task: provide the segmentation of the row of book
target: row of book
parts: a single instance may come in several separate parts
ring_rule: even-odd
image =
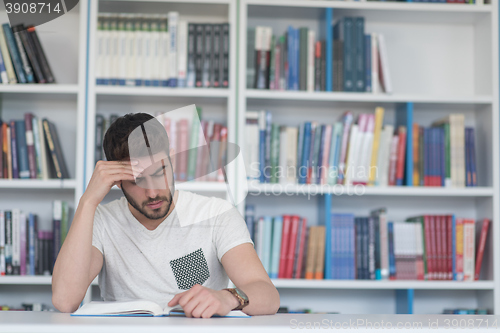
[[[488,310],[486,309],[472,308],[457,308],[453,309],[444,309],[442,313],[443,314],[448,315],[452,314],[465,315],[486,315],[488,314]],[[458,327],[458,323],[457,325],[454,327]]]
[[[457,218],[453,215],[428,215],[413,217],[404,222],[389,222],[385,208],[373,211],[369,217],[356,217],[352,214],[337,214],[333,213],[328,225],[307,226],[307,219],[297,215],[267,216],[256,218],[254,205],[246,205],[245,218],[259,258],[271,278],[320,279],[413,280],[445,280],[468,281],[479,280],[484,252],[489,232],[490,221],[486,219],[481,221]]]
[[[0,77],[3,84],[28,83],[54,83],[55,79],[42,46],[38,37],[34,26],[25,27],[22,23],[11,28],[8,23],[4,23],[0,28]]]
[[[21,307],[16,307],[5,305],[0,305],[0,311],[53,311],[51,307],[43,303],[37,302],[33,302],[35,303],[23,303],[22,302]]]
[[[24,120],[12,120],[5,122],[0,121],[0,146],[2,149],[0,156],[0,178],[9,179],[29,179],[70,178],[69,172],[64,158],[59,138],[54,123],[45,118],[41,119],[34,116],[30,113],[24,113]]]
[[[229,24],[192,23],[179,19],[179,12],[169,12],[165,15],[121,14],[100,13],[98,17],[96,71],[96,84],[103,85],[150,86],[174,87],[204,87],[225,88],[229,87]]]
[[[252,87],[256,89],[285,90],[326,91],[326,69],[327,53],[325,40],[316,40],[316,32],[306,27],[296,28],[289,26],[287,32],[281,36],[273,36],[271,27],[259,26],[248,31],[248,38],[256,43],[249,45],[251,49],[247,53],[250,57],[248,66],[254,66],[249,75],[254,77]],[[333,51],[331,55],[333,67],[332,77],[333,83],[333,91],[388,93],[392,93],[392,84],[389,71],[387,50],[384,35],[375,33],[365,34],[365,21],[363,17],[343,17],[333,27]]]
[[[356,123],[352,112],[346,112],[336,124],[320,124],[316,122],[304,122],[298,127],[282,126],[272,122],[272,114],[268,111],[247,111],[245,133],[245,159],[248,179],[257,180],[263,183],[275,183],[367,185],[380,186],[397,185],[461,187],[468,186],[477,186],[477,178],[474,128],[465,128],[464,114],[451,114],[433,123],[431,127],[422,127],[415,123],[406,126],[411,120],[397,118],[395,125],[387,124],[383,126],[385,109],[377,107],[374,114],[360,114]],[[407,115],[406,109],[396,113]],[[408,166],[412,167],[410,172]]]
[[[0,210],[0,275],[51,275],[56,258],[67,234],[69,226],[70,210],[67,202],[59,200],[55,200],[52,206],[53,210],[52,225],[52,230],[42,230],[40,227],[40,222],[37,215],[32,213],[27,214],[19,209],[5,210]]]
[[[200,181],[207,181],[224,182],[224,175],[222,170],[227,158],[227,127],[212,120],[205,120],[201,119],[202,113],[202,109],[197,106],[197,113],[200,121],[185,118],[179,119],[173,119],[166,114],[157,113],[156,117],[164,126],[169,139],[170,148],[175,150],[175,154],[172,161],[175,165],[174,172],[174,179],[179,182],[195,180]],[[96,116],[95,161],[105,159],[102,147],[103,137],[109,126],[118,116],[114,114],[107,118],[99,114]]]

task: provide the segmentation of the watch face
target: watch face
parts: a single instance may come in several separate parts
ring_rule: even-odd
[[[238,288],[235,288],[235,290],[238,294],[241,297],[246,301],[248,301],[248,297],[247,296],[243,291]]]

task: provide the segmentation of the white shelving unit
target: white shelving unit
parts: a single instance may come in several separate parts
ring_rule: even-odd
[[[237,129],[235,112],[236,94],[236,2],[231,0],[191,0],[187,1],[179,0],[132,1],[128,0],[101,0],[91,2],[90,7],[89,32],[89,65],[88,69],[89,77],[86,139],[87,143],[85,181],[89,182],[94,166],[94,147],[95,117],[98,112],[108,117],[112,113],[120,115],[138,112],[147,112],[153,115],[157,112],[167,112],[191,104],[202,107],[202,119],[209,119],[226,124],[228,128],[228,142],[235,142]],[[206,88],[191,88],[142,87],[100,86],[96,85],[94,66],[95,64],[97,17],[99,12],[126,13],[141,13],[146,14],[167,13],[171,11],[179,11],[179,19],[194,23],[230,23],[230,83],[228,89]],[[216,182],[186,182],[176,184],[176,188],[206,195],[228,198],[227,184]],[[123,194],[116,188],[105,199],[105,203],[118,198]],[[95,299],[100,299],[100,293],[97,285],[87,296],[86,300]],[[230,181],[234,184],[234,170],[227,170]]]
[[[83,191],[84,139],[85,107],[85,72],[87,20],[87,1],[81,1],[74,9],[59,18],[35,27],[56,79],[57,84],[30,84],[0,85],[1,118],[5,120],[16,119],[24,119],[24,113],[29,112],[40,118],[46,117],[55,124],[60,138],[64,157],[70,173],[71,179],[29,180],[22,179],[0,180],[0,209],[7,211],[17,207],[27,213],[31,212],[38,215],[39,230],[52,230],[52,200],[66,200],[74,210]],[[21,303],[41,302],[52,307],[51,298],[51,276],[1,276],[0,281],[0,303],[20,308]],[[7,23],[8,19],[3,2],[0,6],[0,23]]]
[[[373,113],[376,106],[385,107],[384,123],[394,124],[396,104],[410,102],[414,103],[414,121],[422,126],[429,126],[431,122],[452,113],[465,113],[466,125],[476,127],[478,162],[481,166],[478,188],[376,187],[359,187],[283,184],[264,184],[249,182],[245,203],[256,205],[256,216],[294,214],[306,217],[309,225],[316,225],[322,213],[319,208],[326,196],[331,198],[332,211],[367,216],[372,209],[387,207],[389,220],[399,221],[413,215],[454,213],[458,216],[477,219],[492,218],[491,237],[483,265],[482,280],[468,283],[449,281],[389,281],[276,279],[272,281],[280,292],[282,305],[292,309],[309,308],[315,311],[339,311],[343,313],[395,313],[398,291],[412,289],[414,293],[414,313],[439,313],[446,307],[487,308],[496,314],[500,314],[500,253],[498,244],[499,234],[499,171],[498,46],[498,3],[487,5],[460,5],[393,2],[381,2],[253,0],[240,0],[239,58],[238,143],[243,150],[245,146],[245,111],[270,110],[273,123],[296,127],[303,121],[317,121],[321,123],[333,123],[348,109],[356,115],[368,112]],[[318,39],[325,39],[325,8],[332,8],[334,20],[346,16],[365,16],[365,32],[382,32],[386,39],[394,91],[392,95],[361,93],[257,90],[246,86],[247,29],[260,25],[273,27],[273,34],[281,35],[289,25],[314,29]],[[244,212],[244,204],[240,204],[240,212]]]
[[[465,113],[466,125],[476,127],[480,187],[457,189],[441,188],[369,187],[359,196],[356,187],[325,188],[312,185],[292,185],[279,189],[277,185],[249,183],[246,203],[256,204],[258,215],[296,214],[307,217],[312,225],[318,222],[320,204],[326,194],[332,194],[333,212],[353,212],[361,217],[377,207],[387,207],[390,219],[397,220],[418,214],[455,213],[459,216],[478,219],[486,217],[492,219],[491,238],[483,263],[482,281],[473,282],[433,281],[354,281],[273,279],[280,292],[282,305],[292,309],[308,307],[316,311],[340,311],[344,313],[394,313],[397,290],[414,289],[414,313],[438,313],[447,307],[485,307],[500,315],[500,246],[496,240],[500,239],[499,133],[498,34],[498,2],[488,5],[457,5],[420,3],[283,0],[116,0],[82,1],[70,13],[36,28],[58,81],[57,85],[0,85],[2,119],[20,118],[27,111],[53,120],[63,140],[63,149],[72,179],[42,181],[0,180],[0,209],[18,208],[39,214],[43,227],[50,228],[51,202],[55,199],[69,200],[75,208],[93,171],[95,120],[96,113],[121,115],[131,112],[164,112],[193,103],[203,108],[203,117],[228,124],[228,140],[244,147],[245,111],[267,109],[272,112],[274,122],[295,127],[302,121],[311,120],[333,124],[346,109],[355,113],[372,112],[377,105],[386,109],[385,123],[393,123],[396,103],[414,102],[414,121],[424,126],[452,112]],[[386,38],[394,88],[393,95],[332,92],[263,91],[246,88],[246,29],[259,25],[273,26],[274,33],[281,34],[289,24],[324,31],[323,23],[325,8],[333,8],[334,19],[344,16],[365,16],[367,32],[383,32]],[[145,87],[96,86],[94,73],[96,45],[97,16],[99,12],[167,13],[178,10],[181,18],[193,22],[230,22],[230,89],[185,89]],[[0,277],[0,302],[17,306],[24,302],[41,302],[51,305],[50,276],[20,277]],[[209,195],[227,197],[226,183],[178,183],[178,188]],[[237,196],[242,197],[244,187],[237,183],[236,169],[228,171],[230,184],[237,187]],[[98,299],[99,291],[95,280],[85,300]],[[117,199],[122,192],[113,189],[105,201]],[[7,16],[2,5],[0,16],[7,23]],[[239,207],[243,214],[243,202]]]

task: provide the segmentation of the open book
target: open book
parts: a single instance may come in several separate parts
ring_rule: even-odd
[[[168,306],[162,309],[161,306],[154,302],[146,300],[134,300],[132,301],[122,301],[100,302],[93,301],[86,304],[79,308],[78,310],[71,314],[71,316],[185,316],[184,312],[181,306],[179,305],[172,307]],[[212,317],[225,317],[248,318],[250,316],[241,311],[235,310],[224,316],[215,315]]]

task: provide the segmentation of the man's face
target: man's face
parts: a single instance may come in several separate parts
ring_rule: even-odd
[[[166,153],[158,153],[153,156],[153,164],[150,157],[139,158],[137,166],[144,169],[142,173],[136,175],[136,181],[122,181],[122,190],[129,204],[141,214],[150,219],[156,220],[165,218],[170,209],[175,188],[173,180],[173,169],[169,159]]]

